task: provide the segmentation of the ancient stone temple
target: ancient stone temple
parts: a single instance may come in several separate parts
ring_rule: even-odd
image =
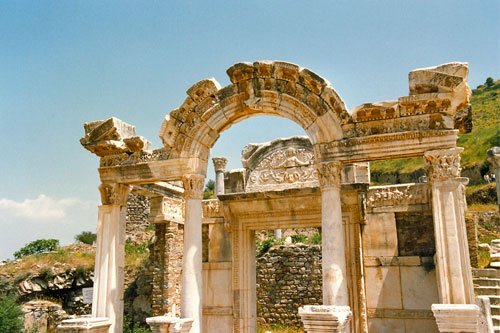
[[[100,332],[121,332],[123,306],[124,210],[131,189],[151,198],[150,221],[157,224],[156,235],[166,250],[158,254],[162,264],[156,277],[153,306],[157,315],[148,320],[154,332],[256,332],[256,285],[255,230],[320,227],[322,231],[322,304],[302,304],[298,312],[307,332],[478,332],[482,314],[474,296],[464,214],[465,202],[457,134],[463,121],[456,121],[457,115],[468,109],[471,93],[467,84],[468,64],[452,63],[412,71],[409,75],[409,95],[390,101],[363,104],[349,111],[329,82],[306,68],[283,62],[260,61],[252,63],[238,63],[226,70],[232,83],[223,88],[213,79],[202,80],[189,88],[184,103],[164,118],[159,134],[164,146],[153,150],[148,140],[135,134],[135,128],[115,118],[87,123],[81,145],[100,157],[99,173],[102,204],[99,208],[96,265],[92,317],[61,324],[61,330],[79,327]],[[292,120],[304,128],[308,138],[298,137],[245,147],[242,155],[243,169],[225,171],[226,158],[214,158],[217,199],[202,201],[204,183],[211,149],[221,132],[238,122],[254,115],[276,115]],[[424,183],[369,187],[369,161],[421,156],[428,165],[427,179]],[[171,267],[180,257],[174,245],[176,239],[182,239],[182,274]]]

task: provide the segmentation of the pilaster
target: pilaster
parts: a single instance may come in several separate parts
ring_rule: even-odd
[[[426,152],[424,157],[428,166],[428,181],[431,187],[432,195],[432,204],[436,246],[436,266],[439,300],[441,304],[433,304],[433,309],[440,332],[470,332],[470,318],[476,316],[473,311],[479,311],[475,303],[465,221],[462,179],[460,177],[461,170],[460,163],[460,154],[464,148],[451,148]],[[457,330],[448,330],[454,326]]]
[[[202,296],[202,200],[204,183],[205,177],[200,175],[187,175],[182,178],[184,188],[185,210],[184,236],[183,255],[183,263],[181,297],[181,318],[193,318],[193,323],[190,333],[198,333],[202,332],[202,304],[201,300]]]
[[[93,293],[92,313],[93,317],[105,317],[111,320],[110,332],[122,333],[123,319],[124,248],[125,238],[125,228],[126,206],[127,198],[130,192],[130,186],[116,183],[114,184],[104,184],[100,185],[99,189],[101,196],[102,205],[98,207],[98,221],[96,247],[95,270],[95,277]]]

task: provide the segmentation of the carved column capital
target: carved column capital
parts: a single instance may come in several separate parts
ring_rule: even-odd
[[[203,195],[203,192],[205,177],[201,175],[184,175],[182,179],[184,190],[184,199],[202,199]]]
[[[500,147],[493,147],[487,150],[487,159],[492,165],[494,169],[500,169]]]
[[[331,162],[325,162],[317,164],[318,176],[321,188],[330,187],[340,187],[341,183],[341,179],[342,163],[340,162],[333,161]]]
[[[213,157],[212,160],[215,168],[215,172],[225,172],[227,163],[228,162],[227,158],[223,157]]]
[[[128,196],[132,188],[128,185],[116,183],[110,184],[100,184],[99,189],[101,196],[101,201],[103,205],[117,205],[126,206]]]
[[[460,159],[460,154],[464,149],[460,147],[445,149],[429,151],[424,153],[424,157],[426,162],[429,167],[428,172],[428,177],[430,181],[441,181],[451,179],[455,179],[459,178],[461,174]]]

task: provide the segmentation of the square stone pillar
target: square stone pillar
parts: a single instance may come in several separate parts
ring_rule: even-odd
[[[56,331],[58,333],[108,333],[111,325],[111,321],[107,318],[85,317],[80,318],[64,320],[57,326]]]
[[[349,306],[325,306],[307,305],[299,308],[299,314],[302,320],[306,333],[347,333],[352,316]]]
[[[432,195],[432,207],[435,233],[438,292],[440,303],[445,304],[475,304],[475,298],[473,287],[464,211],[465,205],[463,193],[464,189],[461,180],[460,154],[464,148],[451,148],[426,152],[424,156],[429,167],[428,172],[428,181],[431,187]]]
[[[200,175],[187,175],[182,178],[184,188],[185,208],[184,238],[183,251],[183,263],[181,297],[181,318],[193,318],[193,324],[191,333],[202,333],[202,201],[204,182],[205,177]]]
[[[95,276],[93,290],[92,317],[106,317],[111,321],[110,332],[117,333],[121,333],[123,326],[123,309],[124,259],[125,231],[126,203],[130,188],[129,186],[120,184],[102,184],[99,188],[101,195],[102,205],[98,207],[98,219],[96,249],[95,264]]]
[[[345,228],[343,224],[342,217],[340,195],[342,165],[338,162],[327,162],[318,165],[318,172],[322,195],[322,263],[323,285],[323,305],[349,306],[349,299],[347,282],[345,242]]]

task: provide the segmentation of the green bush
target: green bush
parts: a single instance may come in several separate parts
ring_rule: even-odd
[[[322,241],[322,235],[319,231],[312,236],[310,237],[309,242],[312,244],[317,245],[321,245]]]
[[[266,253],[267,253],[270,248],[275,245],[279,245],[284,244],[285,239],[284,238],[280,239],[279,240],[273,237],[274,238],[268,238],[261,241],[257,241],[256,244],[256,257],[260,257]]]
[[[294,243],[306,243],[308,241],[308,237],[305,235],[301,234],[291,235],[292,241]]]
[[[43,267],[42,267],[39,273],[40,278],[41,278],[46,281],[53,279],[55,275],[51,267],[45,266]]]
[[[75,240],[86,244],[91,245],[96,241],[96,234],[89,231],[83,231],[83,232],[75,236]]]
[[[12,333],[16,332],[21,332],[23,327],[23,323],[22,319],[23,313],[20,306],[16,302],[14,298],[10,296],[4,296],[0,301],[0,332],[8,332]]]
[[[209,199],[214,199],[215,197],[215,184],[214,180],[210,179],[206,183],[203,195],[203,198],[204,200]]]
[[[19,250],[14,253],[14,258],[18,258],[29,255],[42,253],[56,249],[59,245],[59,240],[53,239],[40,239],[31,242]]]

